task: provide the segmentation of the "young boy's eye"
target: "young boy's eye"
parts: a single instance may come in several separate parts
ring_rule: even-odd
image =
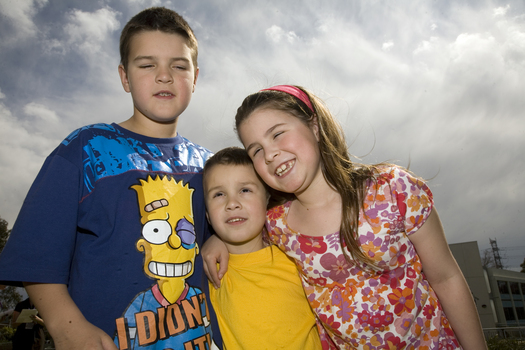
[[[214,198],[218,197],[223,196],[223,193],[219,192],[218,192],[214,194],[213,194],[212,198]]]
[[[242,194],[243,193],[247,193],[252,191],[248,188],[245,188],[241,189]]]
[[[274,134],[274,139],[278,137],[279,135],[283,134],[282,130],[281,132],[278,132]]]

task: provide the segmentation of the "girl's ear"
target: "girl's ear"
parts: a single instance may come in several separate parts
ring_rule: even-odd
[[[315,117],[312,120],[312,131],[313,131],[317,141],[318,143],[320,140],[319,133],[319,129],[318,120],[317,116],[313,116]]]

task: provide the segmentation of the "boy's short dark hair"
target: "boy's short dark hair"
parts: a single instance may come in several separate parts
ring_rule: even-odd
[[[185,39],[188,46],[192,52],[192,58],[195,69],[198,66],[197,62],[198,52],[198,42],[191,28],[184,18],[174,11],[163,7],[153,7],[144,10],[132,17],[122,30],[120,38],[120,51],[121,63],[126,71],[127,70],[129,57],[131,39],[137,34],[146,31],[160,31],[166,33],[181,35]]]
[[[244,165],[253,167],[253,163],[246,150],[242,148],[238,147],[228,147],[221,150],[216,153],[206,161],[203,171],[203,182],[205,179],[207,174],[214,166],[219,165],[225,165],[240,166]],[[262,180],[261,181],[266,187],[266,186]]]

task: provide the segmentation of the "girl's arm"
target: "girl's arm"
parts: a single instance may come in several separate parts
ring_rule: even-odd
[[[227,270],[229,257],[229,253],[226,246],[217,235],[212,235],[204,244],[201,251],[205,273],[216,289],[220,287],[220,281]],[[217,262],[219,265],[219,270],[217,270]]]
[[[419,230],[409,236],[421,260],[424,274],[437,295],[448,319],[463,349],[487,349],[478,313],[470,290],[463,275],[448,246],[442,225],[437,212],[434,208],[427,220]]]
[[[118,350],[112,339],[103,331],[86,320],[70,296],[66,285],[62,284],[47,284],[23,283],[30,298],[46,323],[46,325],[54,341],[57,350],[68,350],[72,349],[93,350]]]

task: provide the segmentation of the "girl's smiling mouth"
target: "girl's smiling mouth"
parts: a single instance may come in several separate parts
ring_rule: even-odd
[[[275,174],[279,177],[283,176],[284,175],[292,169],[295,163],[295,160],[290,160],[292,161],[288,161],[282,164],[275,170]]]

